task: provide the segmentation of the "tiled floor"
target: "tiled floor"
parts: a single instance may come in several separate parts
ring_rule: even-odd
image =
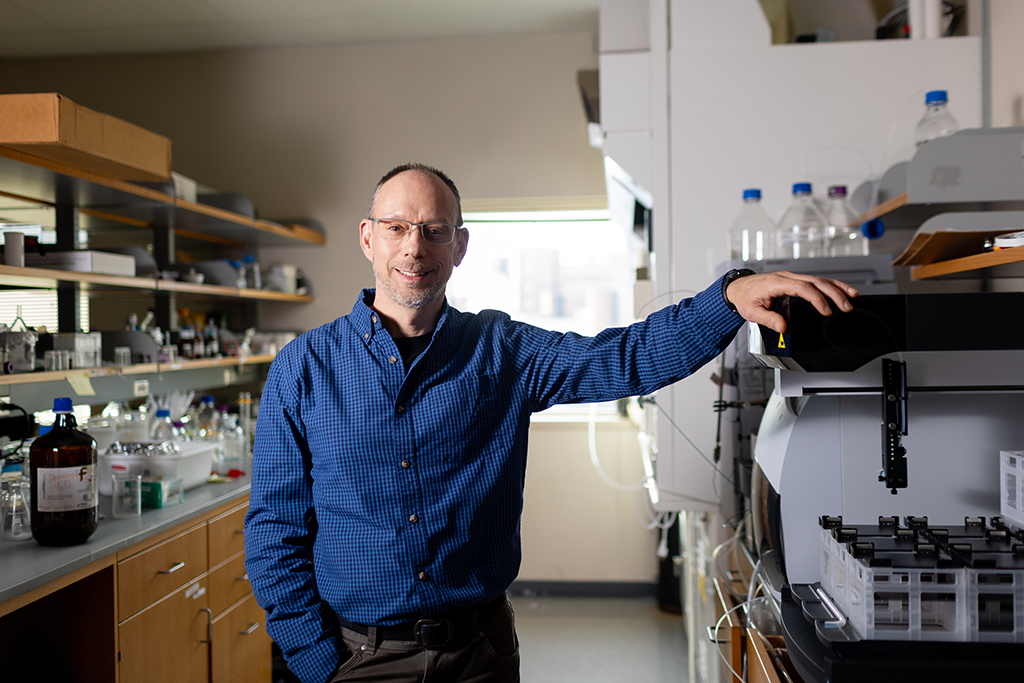
[[[521,678],[524,683],[687,683],[686,641],[682,617],[661,612],[652,598],[568,598],[519,596],[512,598],[521,650]]]

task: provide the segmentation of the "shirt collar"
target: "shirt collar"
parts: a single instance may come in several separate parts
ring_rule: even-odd
[[[372,305],[375,299],[375,289],[368,288],[362,290],[355,303],[349,317],[352,325],[363,340],[367,342],[371,341],[376,334],[385,331],[383,325],[377,312],[372,309]],[[436,328],[433,333],[436,337],[437,331],[441,329],[447,320],[450,307],[445,297]]]

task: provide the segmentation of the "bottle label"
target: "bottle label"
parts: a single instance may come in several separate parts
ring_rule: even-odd
[[[37,508],[39,512],[63,512],[90,509],[97,506],[97,486],[95,465],[58,468],[38,468],[37,473]]]

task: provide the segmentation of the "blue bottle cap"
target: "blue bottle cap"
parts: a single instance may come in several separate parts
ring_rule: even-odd
[[[213,404],[215,401],[215,397],[212,395],[204,395],[201,399],[201,403],[208,403]]]
[[[861,227],[861,233],[868,239],[876,239],[882,236],[886,230],[884,224],[881,219],[875,218],[863,223]]]
[[[169,410],[167,409],[159,409],[156,413],[156,417],[158,418],[162,418],[166,417],[169,418],[170,414]]]
[[[792,191],[794,195],[799,194],[810,194],[812,191],[812,187],[811,183],[805,182],[799,183],[794,183],[792,187]]]
[[[939,102],[948,102],[947,90],[934,90],[926,93],[925,101],[926,105]]]
[[[753,189],[745,189],[742,196],[744,200],[749,199],[761,199],[761,189],[751,188]]]
[[[72,412],[72,400],[69,398],[55,398],[53,406],[53,412],[58,412],[67,413]]]

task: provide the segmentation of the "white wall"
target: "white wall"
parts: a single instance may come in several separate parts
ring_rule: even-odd
[[[1017,0],[990,0],[991,41],[992,115],[992,127],[1024,126],[1024,52],[1024,44],[1021,40],[1021,31],[1024,26],[1024,4]]]
[[[531,427],[522,528],[524,558],[519,579],[545,581],[599,581],[654,582],[657,576],[656,546],[658,535],[641,527],[637,492],[616,490],[602,481],[591,463],[587,441],[587,424],[536,423]],[[597,456],[604,471],[615,482],[626,485],[638,484],[644,475],[635,428],[629,422],[597,423]],[[554,507],[551,501],[562,501]]]

